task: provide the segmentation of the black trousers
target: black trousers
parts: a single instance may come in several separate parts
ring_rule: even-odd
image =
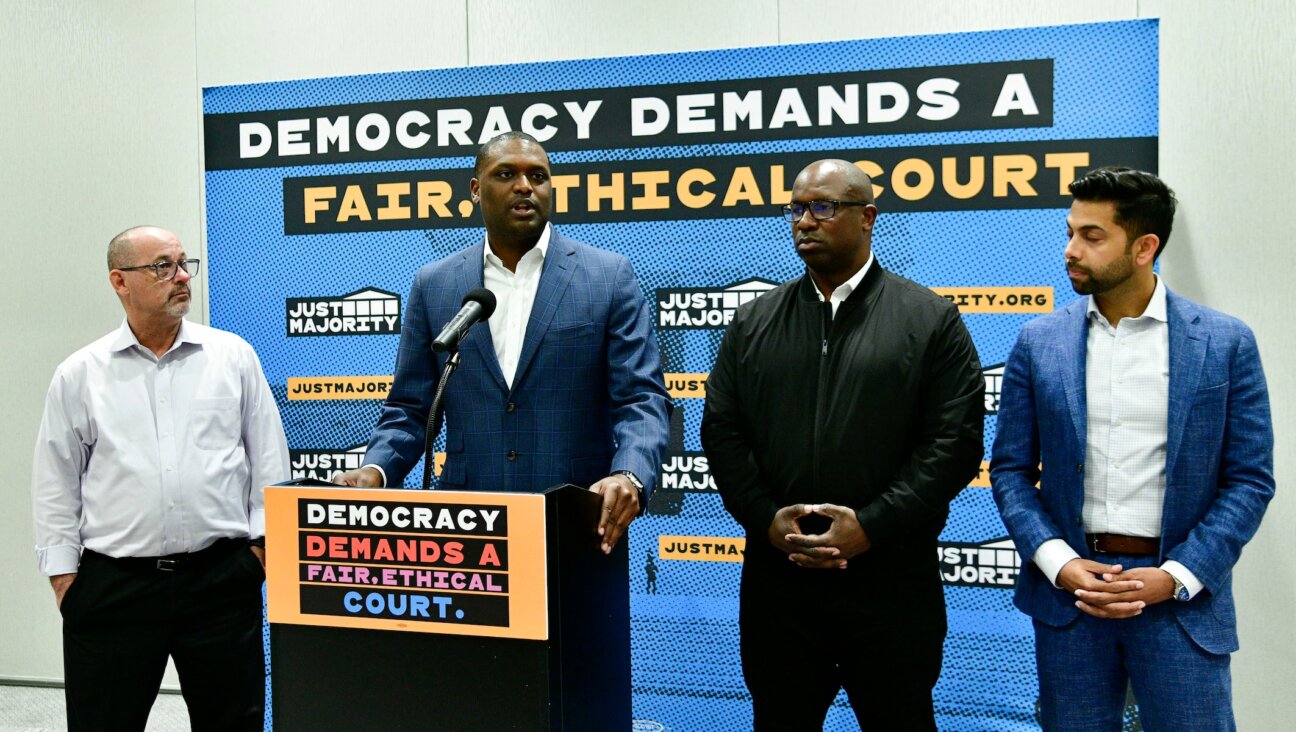
[[[262,731],[264,722],[265,665],[262,641],[261,587],[265,574],[244,540],[224,540],[187,558],[172,571],[158,570],[156,560],[116,559],[85,550],[79,570],[62,603],[67,712],[69,731],[136,732],[144,730],[170,656],[174,660],[194,731]]]
[[[839,690],[844,687],[862,731],[936,731],[931,693],[940,673],[946,626],[944,595],[935,570],[920,575],[876,580],[848,571],[761,566],[750,561],[744,565],[740,601],[740,640],[743,674],[753,701],[755,732],[801,732],[822,730],[826,714]]]

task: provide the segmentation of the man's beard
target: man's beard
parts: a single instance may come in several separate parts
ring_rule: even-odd
[[[192,299],[192,293],[190,290],[187,297],[183,299],[172,299],[168,301],[164,307],[164,312],[171,317],[183,317],[189,312]]]
[[[1072,279],[1071,283],[1075,292],[1081,295],[1093,295],[1105,293],[1129,280],[1134,274],[1133,254],[1129,253],[1097,272],[1089,268],[1074,264],[1067,265],[1088,275],[1087,279],[1080,281]]]

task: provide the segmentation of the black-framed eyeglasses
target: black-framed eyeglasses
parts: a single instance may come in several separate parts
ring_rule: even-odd
[[[148,269],[152,269],[157,281],[171,281],[181,268],[191,276],[196,276],[200,267],[200,259],[185,259],[176,261],[161,261],[143,265],[116,268],[121,271],[134,271]]]
[[[783,206],[781,212],[786,221],[794,223],[800,220],[808,209],[815,220],[823,221],[834,217],[839,206],[867,206],[872,204],[865,202],[842,201],[829,199],[817,199],[806,203],[798,203],[794,202]]]

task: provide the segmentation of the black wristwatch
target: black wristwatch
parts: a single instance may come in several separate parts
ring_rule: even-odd
[[[636,490],[639,503],[639,510],[637,515],[642,515],[646,509],[645,487],[643,483],[635,474],[628,470],[619,470],[612,473],[614,475],[622,475],[627,477]]]

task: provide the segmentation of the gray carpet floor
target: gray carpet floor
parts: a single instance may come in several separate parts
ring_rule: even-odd
[[[59,688],[48,688],[0,685],[0,732],[56,732],[66,730],[66,721],[63,690]],[[184,732],[190,729],[188,714],[183,699],[179,694],[161,693],[153,706],[147,727],[148,732]]]

